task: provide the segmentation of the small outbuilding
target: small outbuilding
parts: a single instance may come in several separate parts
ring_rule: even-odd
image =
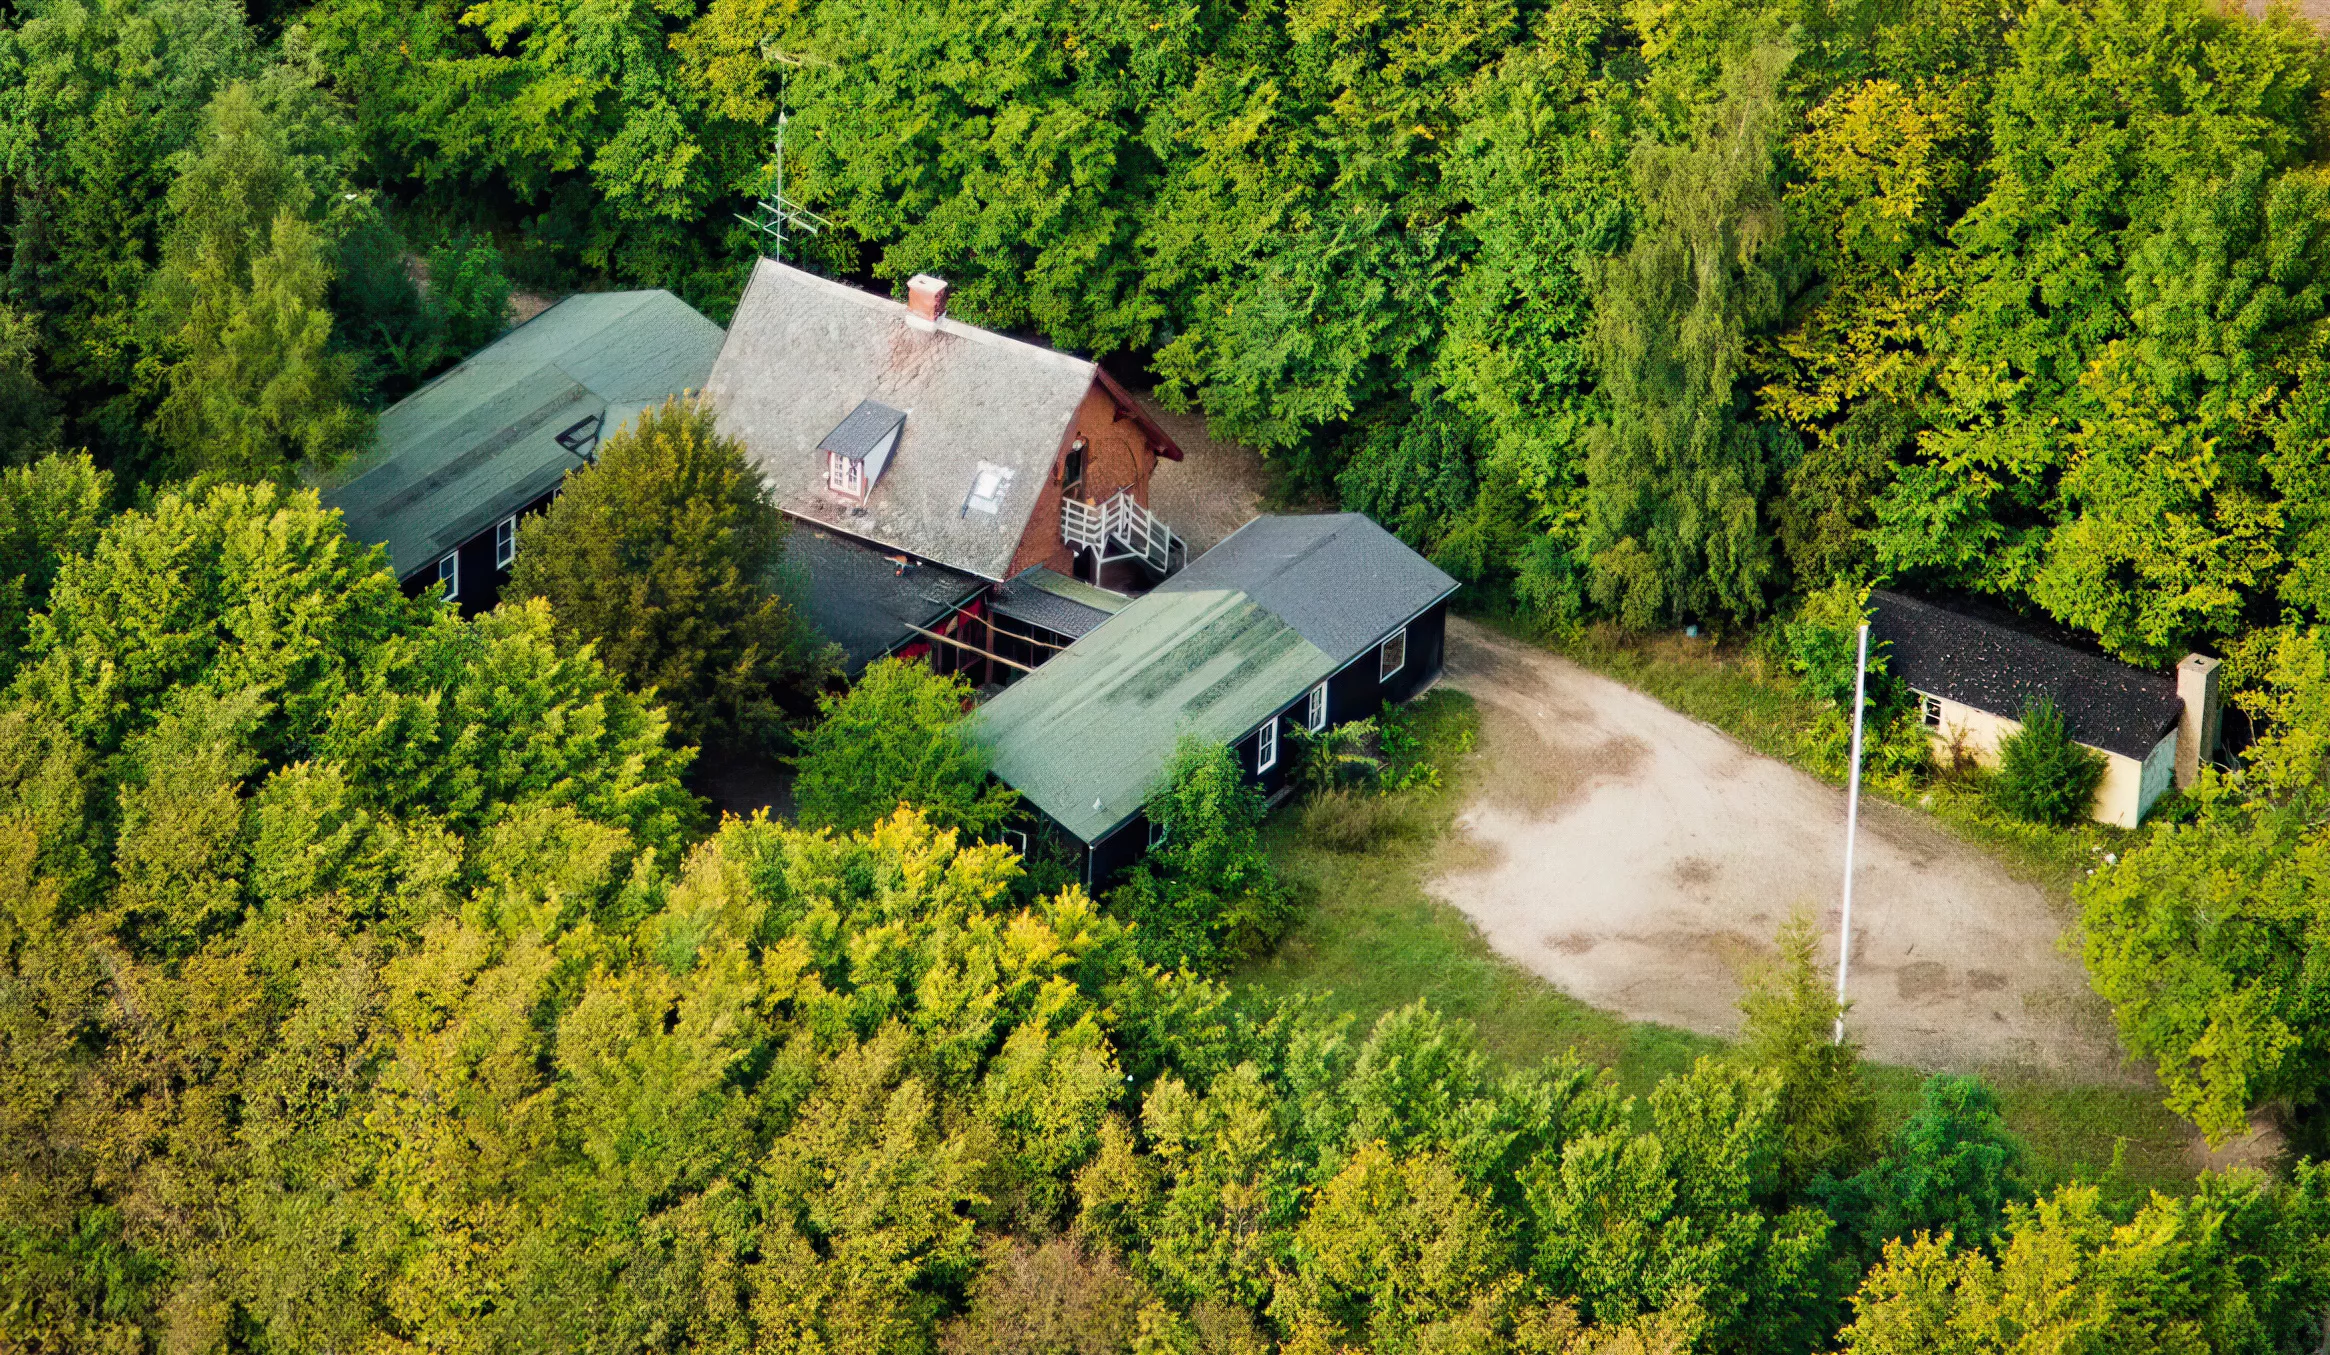
[[[410,593],[438,583],[467,613],[493,607],[515,557],[517,519],[548,504],[568,471],[591,461],[601,440],[668,399],[703,387],[720,349],[724,331],[667,290],[579,294],[559,302],[421,387],[382,414],[372,450],[318,478],[323,503],[341,510],[351,539],[386,545],[392,567]]]
[[[1871,640],[1884,643],[1888,671],[1908,685],[1939,755],[1961,753],[1984,765],[1996,766],[2002,741],[2021,728],[2021,715],[2042,698],[2057,707],[2072,738],[2104,755],[2107,768],[2092,811],[2096,820],[2132,829],[2168,789],[2188,787],[2215,754],[2220,722],[2217,659],[2189,654],[2170,675],[2150,672],[1923,599],[1881,590],[1871,594]]]
[[[1153,833],[1143,810],[1183,736],[1231,746],[1244,770],[1268,794],[1288,783],[1287,732],[1359,720],[1424,691],[1442,671],[1447,601],[1457,583],[1361,513],[1257,518],[1151,592],[1122,605],[1034,672],[988,701],[972,718],[972,736],[989,750],[994,775],[1023,794],[1035,833],[1047,834],[1079,856],[1086,885],[1097,888],[1150,847]]]

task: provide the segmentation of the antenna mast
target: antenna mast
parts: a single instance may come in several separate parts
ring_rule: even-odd
[[[816,235],[831,224],[825,219],[784,195],[784,146],[788,115],[785,108],[788,73],[781,75],[769,194],[757,202],[751,215],[739,214],[737,218],[768,239],[767,256],[781,263],[788,226],[799,234]],[[801,60],[773,50],[764,49],[765,58],[790,66],[803,64]]]

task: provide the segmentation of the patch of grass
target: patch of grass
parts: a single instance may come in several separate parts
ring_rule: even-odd
[[[1493,950],[1462,912],[1431,899],[1422,887],[1480,764],[1465,753],[1478,735],[1478,712],[1470,697],[1443,687],[1411,708],[1426,758],[1445,769],[1440,784],[1383,796],[1371,806],[1308,806],[1273,817],[1265,839],[1276,865],[1305,899],[1300,920],[1272,953],[1248,962],[1229,976],[1234,985],[1270,995],[1314,993],[1332,1009],[1350,1014],[1362,1035],[1380,1015],[1421,998],[1474,1024],[1491,1056],[1508,1066],[1526,1066],[1573,1049],[1588,1061],[1609,1068],[1624,1091],[1639,1098],[1665,1077],[1685,1072],[1700,1056],[1725,1054],[1733,1047],[1724,1040],[1625,1018],[1578,1001]],[[2105,1178],[2115,1193],[2189,1189],[2185,1128],[2141,1088],[2062,1086],[2018,1072],[1991,1077],[2011,1125],[2029,1141],[2048,1181]],[[1903,1066],[1863,1064],[1887,1133],[1913,1113],[1923,1075]],[[1740,689],[1777,726],[1787,718],[1785,706]],[[1703,674],[1691,679],[1705,692],[1724,694],[1729,679]]]

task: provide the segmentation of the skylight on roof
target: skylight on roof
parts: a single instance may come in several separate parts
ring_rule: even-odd
[[[1013,474],[1012,470],[982,461],[978,466],[966,505],[966,511],[974,510],[993,515],[999,510],[1008,490]]]

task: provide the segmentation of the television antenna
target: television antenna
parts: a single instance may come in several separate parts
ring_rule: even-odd
[[[787,231],[814,236],[831,226],[829,221],[784,195],[784,144],[789,117],[785,105],[789,71],[780,76],[777,123],[774,135],[768,194],[756,202],[751,215],[738,214],[737,219],[768,239],[767,257],[781,262]],[[764,46],[763,58],[790,68],[807,64],[807,60]]]

